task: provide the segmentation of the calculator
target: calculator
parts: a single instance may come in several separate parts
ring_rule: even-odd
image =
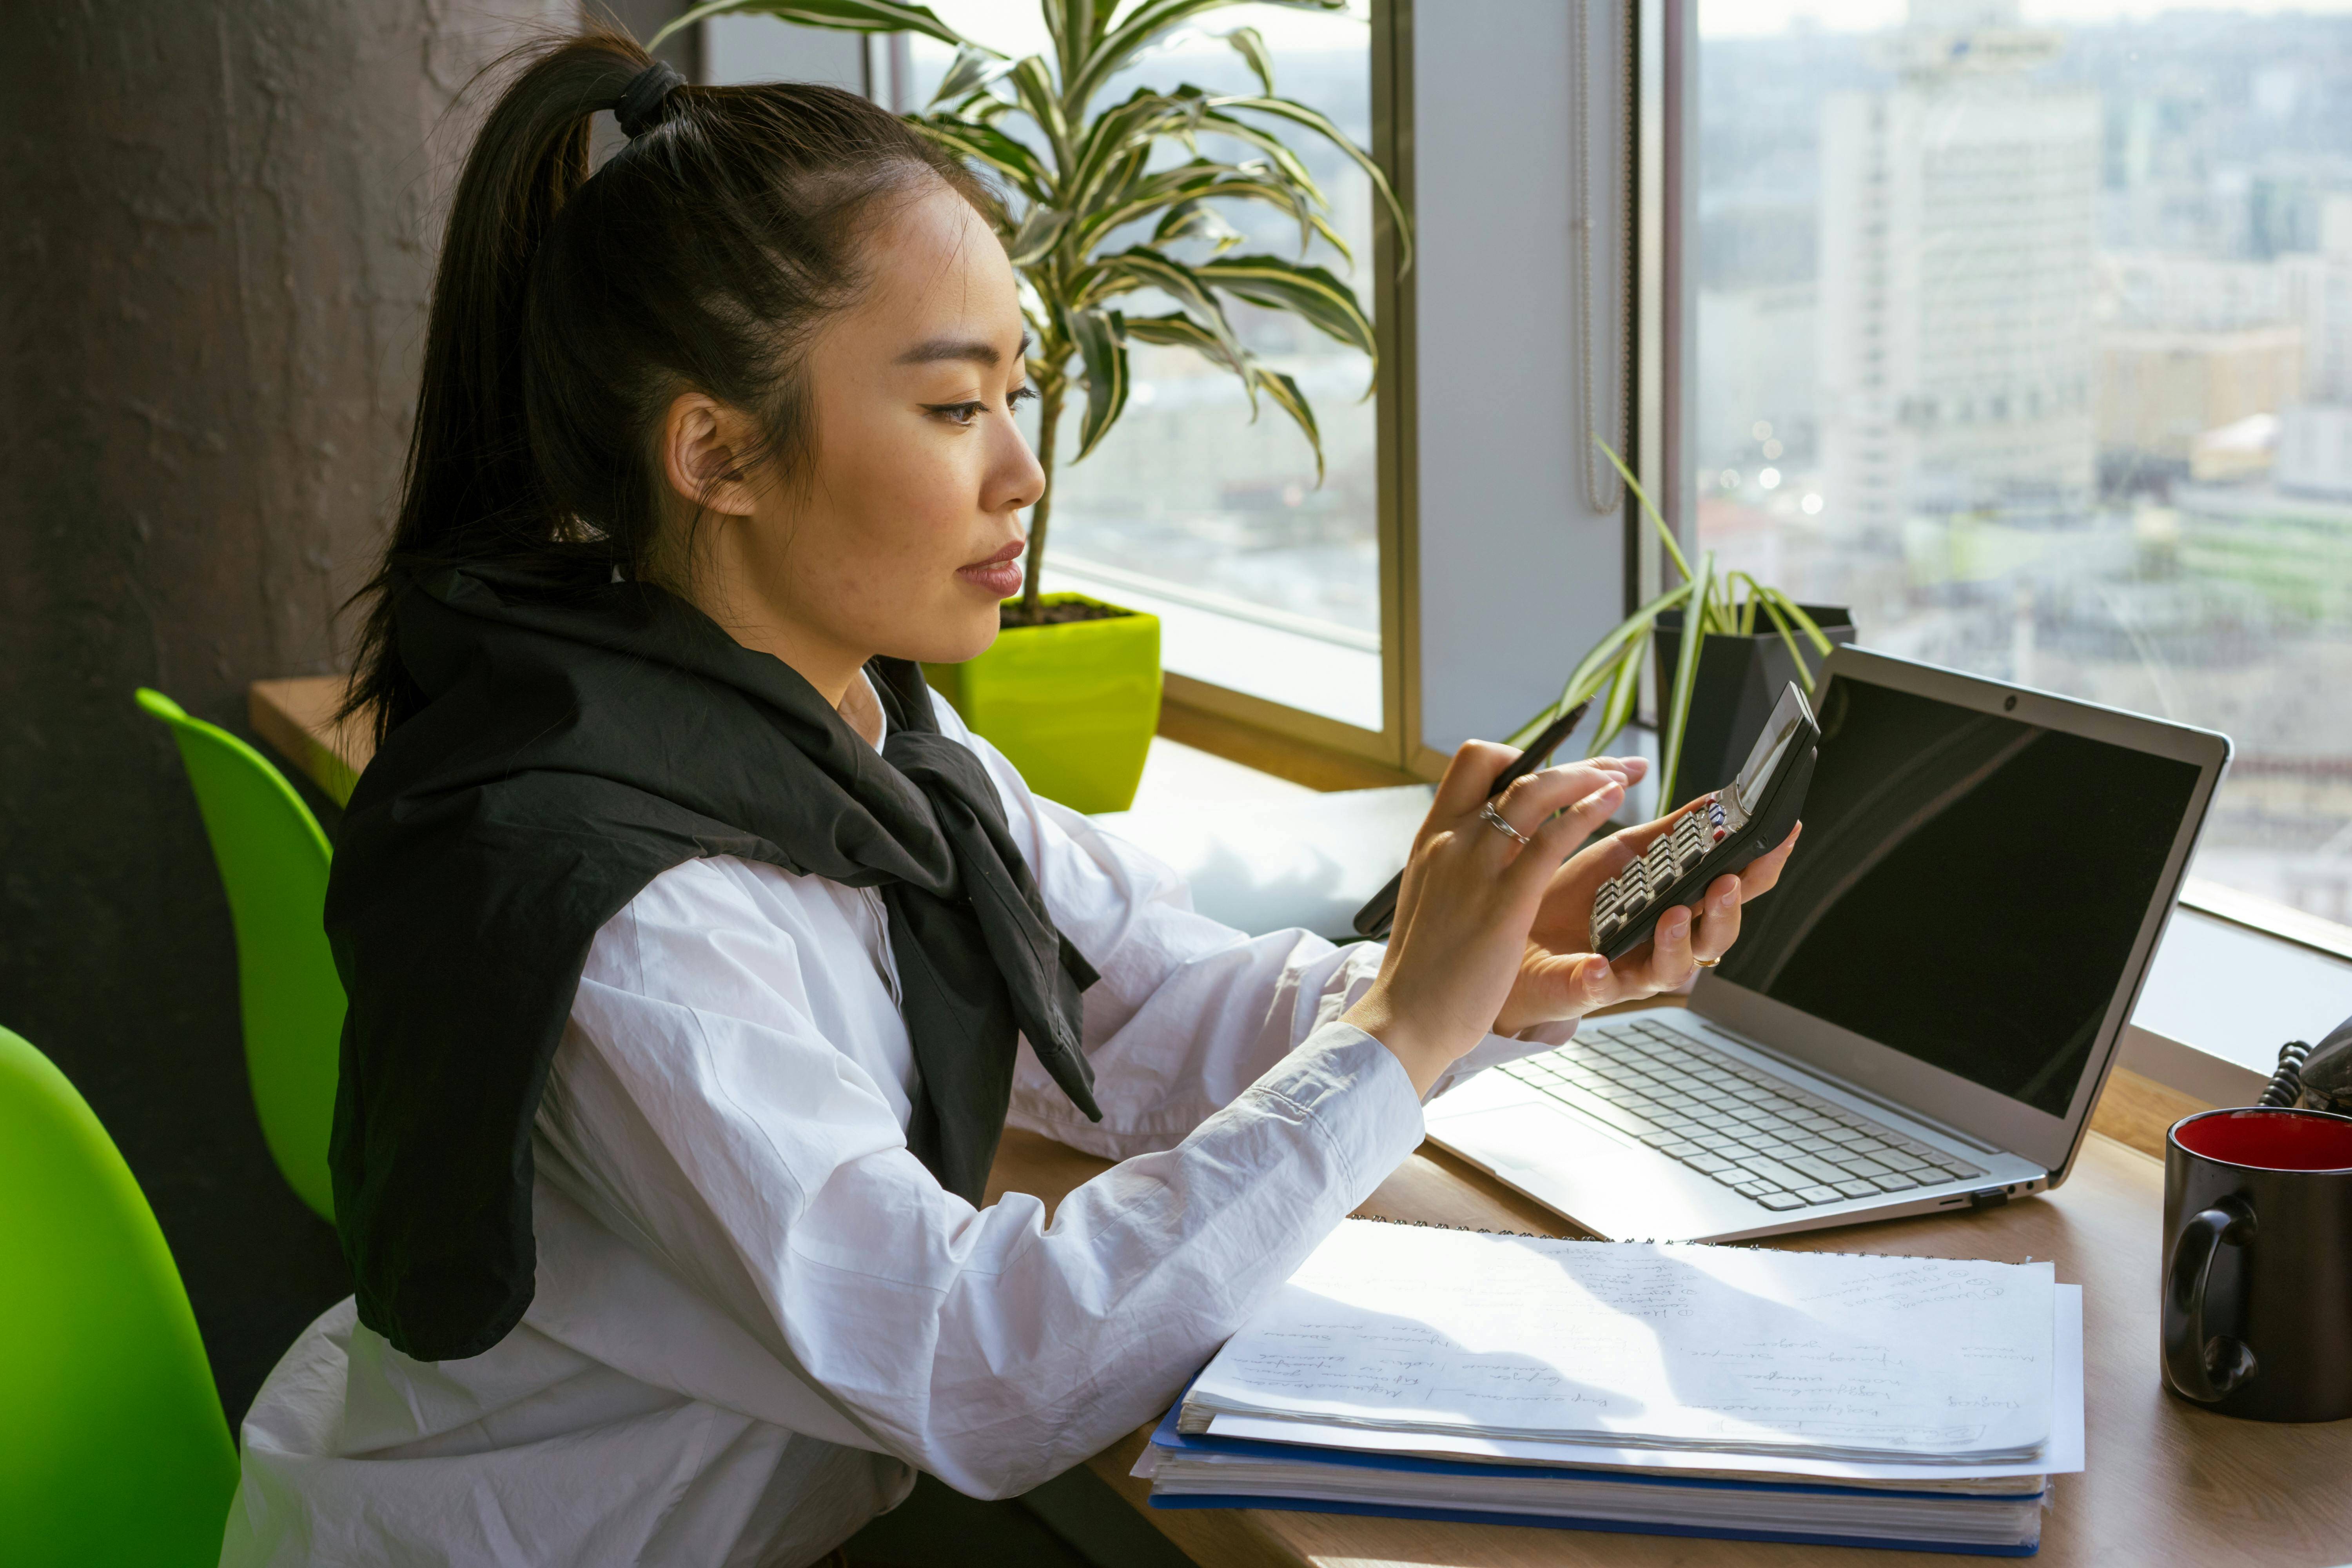
[[[1694,907],[1710,882],[1727,872],[1736,871],[1779,846],[1796,822],[1816,762],[1820,729],[1801,689],[1792,681],[1786,686],[1738,776],[1725,787],[1692,804],[1644,854],[1601,885],[1596,895],[1591,924],[1594,949],[1612,962],[1648,941],[1658,917],[1677,905]]]

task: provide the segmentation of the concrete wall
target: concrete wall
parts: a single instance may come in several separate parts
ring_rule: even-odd
[[[301,1324],[349,1289],[334,1237],[286,1190],[266,1153],[245,1088],[229,922],[194,805],[168,738],[131,706],[133,686],[155,684],[201,716],[240,731],[249,679],[334,668],[346,635],[335,611],[369,570],[404,450],[438,211],[468,121],[444,115],[476,68],[517,39],[516,22],[568,16],[567,0],[89,0],[15,9],[0,120],[0,1020],[47,1050],[89,1099],[153,1203],[187,1283],[233,1419]]]
[[[1417,8],[1413,33],[1421,682],[1423,745],[1447,753],[1466,738],[1500,739],[1552,698],[1581,653],[1623,615],[1623,514],[1591,510],[1581,465],[1589,427],[1617,440],[1622,309],[1617,279],[1623,238],[1622,0],[1591,6],[1591,91],[1575,81],[1571,7],[1538,0],[1451,0]],[[1590,117],[1596,381],[1603,395],[1598,419],[1588,418],[1576,342],[1577,218],[1585,208],[1573,178],[1571,116]]]

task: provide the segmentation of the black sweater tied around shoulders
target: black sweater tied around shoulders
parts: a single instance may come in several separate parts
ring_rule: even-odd
[[[908,1146],[946,1188],[977,1203],[1006,1114],[1019,1032],[1077,1107],[1097,1117],[1079,1037],[1079,995],[1096,974],[1052,922],[989,776],[968,748],[940,734],[918,667],[881,658],[866,666],[889,725],[877,754],[802,677],[773,657],[744,648],[682,598],[632,582],[560,593],[519,572],[416,567],[395,588],[397,653],[426,700],[394,730],[360,778],[337,837],[325,927],[348,998],[331,1155],[338,1227],[354,1275],[360,1320],[414,1359],[456,1359],[488,1351],[520,1320],[533,1295],[531,1131],[539,1102],[595,931],[660,873],[692,858],[734,856],[881,891],[919,1082]]]

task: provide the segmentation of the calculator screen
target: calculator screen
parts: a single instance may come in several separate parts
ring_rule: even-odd
[[[1799,689],[1792,683],[1786,686],[1739,774],[1728,787],[1743,816],[1753,815],[1759,805],[1759,798],[1792,737],[1810,715]]]
[[[1717,970],[1720,976],[2058,1117],[2065,1114],[2200,779],[2194,765],[1846,678],[1826,690],[1817,766],[1802,810],[1803,836],[1776,889],[1744,912],[1742,935]]]

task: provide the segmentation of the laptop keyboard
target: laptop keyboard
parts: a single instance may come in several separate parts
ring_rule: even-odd
[[[1496,1069],[1617,1129],[1775,1212],[1867,1198],[1986,1174],[1985,1170],[1718,1051],[1662,1024],[1632,1020],[1588,1028],[1564,1047]]]

